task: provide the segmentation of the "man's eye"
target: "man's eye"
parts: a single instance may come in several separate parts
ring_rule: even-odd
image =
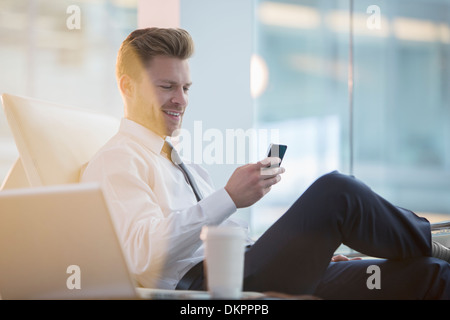
[[[190,88],[189,87],[185,87],[183,88],[184,92],[188,92]]]

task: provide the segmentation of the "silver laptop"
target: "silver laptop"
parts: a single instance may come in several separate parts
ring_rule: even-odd
[[[99,186],[92,184],[74,184],[70,185],[0,191],[0,295],[3,299],[126,299],[138,297],[133,279],[130,275],[108,209],[107,203]]]

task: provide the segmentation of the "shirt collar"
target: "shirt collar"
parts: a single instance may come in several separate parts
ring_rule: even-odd
[[[160,154],[164,143],[164,139],[149,129],[129,119],[122,118],[119,131],[133,137],[134,139],[138,141],[147,148],[157,154]]]

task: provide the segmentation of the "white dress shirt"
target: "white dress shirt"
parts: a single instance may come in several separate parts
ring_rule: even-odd
[[[205,198],[198,202],[182,171],[160,153],[165,141],[150,130],[128,119],[122,119],[118,133],[95,155],[86,168],[82,176],[81,182],[100,182],[109,204],[112,216],[131,272],[140,286],[174,289],[181,278],[189,269],[204,258],[203,244],[199,237],[203,225],[233,224],[248,229],[242,222],[234,221],[229,217],[237,210],[234,203],[224,188],[215,190],[207,172],[200,165],[185,163]]]

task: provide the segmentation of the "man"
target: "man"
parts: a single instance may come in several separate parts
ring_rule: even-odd
[[[202,267],[203,247],[199,236],[202,226],[224,224],[246,227],[232,218],[236,209],[250,206],[259,200],[279,181],[284,168],[264,169],[270,164],[279,162],[279,158],[269,158],[237,168],[223,188],[215,190],[206,171],[196,164],[186,164],[187,172],[180,170],[180,160],[165,141],[179,130],[188,104],[188,92],[191,86],[188,60],[193,52],[193,42],[186,30],[149,28],[132,32],[123,43],[118,54],[116,73],[119,87],[124,103],[124,114],[119,131],[92,159],[84,172],[82,181],[96,181],[101,183],[111,205],[111,210],[126,257],[139,284],[143,286],[176,289],[203,289],[205,285]],[[315,181],[283,216],[254,243],[248,240],[250,246],[245,255],[244,289],[254,291],[273,291],[290,294],[313,294],[322,298],[411,299],[427,299],[450,298],[450,266],[448,262],[449,250],[432,242],[429,223],[412,212],[392,205],[355,178],[332,172]],[[341,242],[365,254],[386,259],[374,260],[350,260],[340,256],[330,263],[330,259]],[[381,289],[370,289],[367,285],[367,268],[376,264],[380,269],[382,280]],[[194,184],[198,187],[199,193],[193,192]]]

